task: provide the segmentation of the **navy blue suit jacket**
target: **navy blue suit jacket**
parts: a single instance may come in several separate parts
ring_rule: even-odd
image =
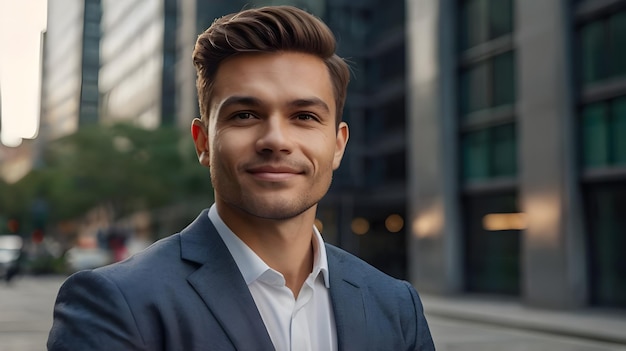
[[[65,281],[59,292],[54,310],[54,319],[47,346],[51,350],[275,350],[247,286],[234,260],[204,210],[196,220],[180,233],[161,240],[142,252],[122,262],[93,270],[76,273]],[[340,350],[435,350],[418,294],[410,284],[390,277],[347,252],[327,244],[331,298]]]

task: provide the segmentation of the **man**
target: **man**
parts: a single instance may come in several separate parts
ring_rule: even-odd
[[[335,40],[329,29],[316,18],[294,7],[279,6],[251,9],[219,19],[197,39],[193,57],[196,70],[201,119],[193,120],[191,131],[200,163],[210,169],[216,203],[181,232],[162,240],[122,263],[75,274],[66,281],[58,294],[48,348],[56,350],[434,350],[433,344],[418,294],[410,284],[389,277],[355,257],[324,242],[313,225],[317,204],[330,186],[333,171],[339,166],[348,138],[348,127],[341,117],[349,76],[348,66],[335,53]]]

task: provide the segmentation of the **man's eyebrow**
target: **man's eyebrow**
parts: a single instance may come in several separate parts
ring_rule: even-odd
[[[321,99],[315,97],[311,97],[313,98],[298,99],[291,101],[287,104],[288,106],[298,108],[309,107],[313,106],[315,107],[319,107],[325,110],[325,112],[330,113],[330,109],[328,105]]]
[[[263,102],[259,99],[255,97],[251,96],[242,96],[234,95],[236,96],[231,96],[226,99],[220,104],[219,109],[222,110],[228,107],[235,105],[240,105],[254,107],[259,107],[263,105]],[[317,107],[322,108],[325,112],[330,113],[330,109],[328,105],[321,99],[316,97],[297,99],[288,102],[287,106],[292,108]]]
[[[219,105],[219,110],[221,110],[234,105],[242,105],[246,106],[257,107],[262,105],[262,101],[260,99],[250,96],[230,96]]]

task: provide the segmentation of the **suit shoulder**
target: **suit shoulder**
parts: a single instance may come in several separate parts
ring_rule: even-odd
[[[403,284],[402,280],[393,277],[368,263],[355,255],[333,245],[326,243],[327,256],[329,256],[329,262],[337,262],[338,267],[333,267],[342,270],[347,269],[364,277],[368,277],[367,281],[374,283],[391,284],[399,286]]]
[[[107,276],[117,281],[125,279],[132,279],[139,274],[143,276],[152,272],[159,272],[161,268],[165,268],[175,266],[175,262],[180,262],[180,234],[175,234],[159,240],[143,250],[122,261],[98,268],[93,270],[103,275]]]

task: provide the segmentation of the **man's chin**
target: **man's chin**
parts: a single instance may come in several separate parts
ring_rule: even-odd
[[[252,216],[268,220],[278,220],[278,221],[291,219],[300,215],[310,209],[314,205],[286,206],[287,204],[283,202],[278,204],[275,203],[271,204],[259,204],[256,206],[241,206],[240,209]]]

